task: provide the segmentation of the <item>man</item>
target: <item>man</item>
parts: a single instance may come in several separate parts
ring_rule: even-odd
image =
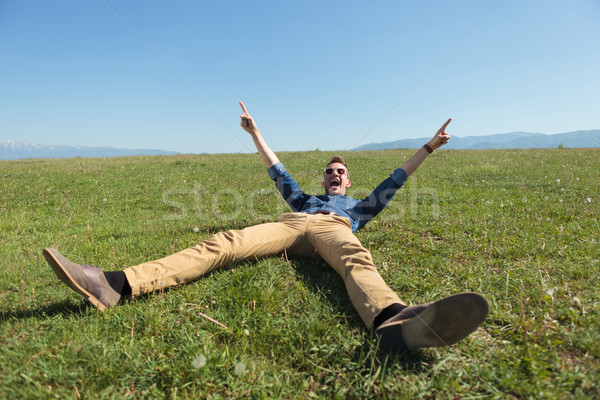
[[[282,254],[317,255],[327,262],[343,279],[351,302],[367,327],[373,327],[380,340],[380,346],[391,351],[450,345],[466,337],[484,321],[489,310],[485,297],[475,293],[462,293],[423,305],[407,306],[384,282],[374,265],[369,251],[363,247],[354,234],[381,211],[407,179],[422,163],[430,153],[448,142],[450,135],[444,131],[451,119],[447,121],[430,141],[376,188],[371,195],[360,201],[345,195],[351,184],[347,166],[341,157],[333,157],[324,171],[323,185],[326,194],[322,196],[306,195],[266,143],[255,122],[242,102],[241,127],[251,135],[259,154],[281,194],[294,212],[283,214],[278,222],[261,224],[244,229],[221,232],[193,247],[161,259],[130,267],[122,271],[105,272],[94,266],[74,264],[54,249],[44,249],[44,255],[59,279],[88,300],[100,310],[117,305],[122,296],[129,295],[133,297],[189,282],[217,268],[243,260]]]

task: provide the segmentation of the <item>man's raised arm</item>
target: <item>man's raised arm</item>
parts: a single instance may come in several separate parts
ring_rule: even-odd
[[[266,143],[253,118],[249,114],[242,102],[240,104],[244,113],[241,117],[241,127],[252,136],[252,138],[260,156],[263,161],[268,168],[280,161],[275,154]]]
[[[422,163],[432,151],[446,144],[450,138],[450,136],[445,130],[448,125],[452,119],[448,119],[429,142],[422,147],[417,153],[403,164],[399,167],[404,170],[409,177]]]

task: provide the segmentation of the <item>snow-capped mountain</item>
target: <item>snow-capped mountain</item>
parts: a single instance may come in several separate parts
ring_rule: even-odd
[[[147,149],[122,149],[110,147],[95,147],[55,145],[51,145],[10,140],[0,140],[0,160],[10,160],[32,158],[61,158],[84,157],[113,157],[143,155],[170,155],[178,153],[168,151]]]

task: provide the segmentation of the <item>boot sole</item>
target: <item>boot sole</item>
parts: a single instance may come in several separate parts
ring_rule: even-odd
[[[105,311],[106,307],[97,298],[80,286],[56,257],[54,253],[57,250],[49,249],[44,249],[43,254],[46,260],[51,267],[58,278],[69,287],[81,295],[95,307],[100,311]]]
[[[383,325],[376,330],[381,337],[381,345],[388,350],[400,351],[425,347],[439,347],[451,345],[465,338],[482,324],[490,309],[487,301],[482,295],[475,293],[461,293],[441,299],[433,303],[421,313],[412,318]]]

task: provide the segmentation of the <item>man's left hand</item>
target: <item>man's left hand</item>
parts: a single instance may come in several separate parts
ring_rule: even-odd
[[[445,122],[435,135],[428,143],[432,150],[434,150],[448,143],[451,137],[450,134],[445,131],[446,128],[452,120],[451,118]]]

